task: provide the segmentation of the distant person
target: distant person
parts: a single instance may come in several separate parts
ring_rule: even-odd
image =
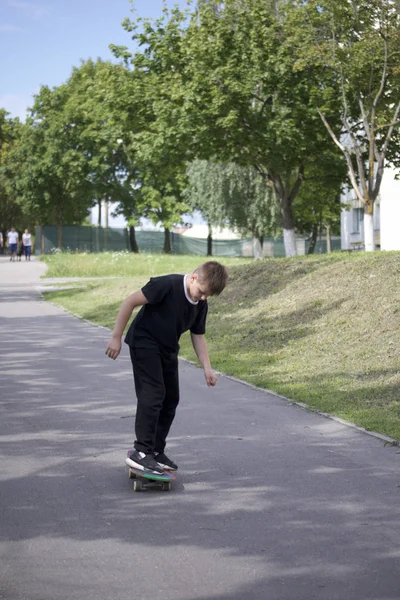
[[[4,245],[3,235],[1,231],[0,232],[0,251],[2,254],[3,250],[3,243]]]
[[[32,247],[31,235],[28,229],[25,229],[22,239],[25,257],[25,259],[30,261],[31,255],[31,245]]]
[[[16,232],[14,227],[11,227],[11,228],[7,235],[8,241],[8,249],[10,256],[10,261],[15,261],[15,258],[17,250],[19,235],[18,237],[18,232]]]
[[[151,278],[145,286],[128,297],[121,306],[106,352],[109,357],[115,360],[121,352],[121,339],[126,325],[136,307],[141,307],[126,335],[125,342],[129,345],[134,377],[137,402],[135,425],[136,441],[126,460],[126,464],[148,473],[163,473],[164,469],[177,471],[178,465],[165,454],[166,439],[173,421],[179,400],[178,359],[179,341],[181,334],[190,329],[193,347],[203,368],[207,386],[216,386],[217,378],[211,367],[206,341],[204,337],[208,307],[207,298],[221,293],[226,284],[228,275],[225,267],[217,261],[210,261],[201,265],[190,274],[174,274]]]

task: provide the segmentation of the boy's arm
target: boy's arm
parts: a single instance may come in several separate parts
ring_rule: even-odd
[[[141,290],[139,290],[129,296],[122,304],[118,314],[111,338],[107,346],[105,353],[106,355],[115,360],[121,352],[121,339],[126,325],[131,317],[133,310],[137,307],[148,303],[148,301]]]
[[[208,386],[215,386],[217,382],[217,378],[211,367],[207,345],[206,340],[204,335],[195,334],[191,333],[191,338],[194,349],[199,360],[203,368],[206,381]]]

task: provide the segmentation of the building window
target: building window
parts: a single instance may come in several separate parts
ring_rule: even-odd
[[[361,231],[361,223],[363,222],[364,218],[364,209],[362,208],[353,208],[352,211],[353,233],[360,233]]]

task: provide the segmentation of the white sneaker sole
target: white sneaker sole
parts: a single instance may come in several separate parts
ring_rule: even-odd
[[[157,475],[161,475],[164,473],[157,471],[153,471],[144,467],[138,463],[134,461],[129,457],[125,458],[125,463],[129,466],[135,469],[148,473],[152,473]]]
[[[176,472],[177,470],[178,469],[158,462],[157,463],[163,470],[167,471]]]

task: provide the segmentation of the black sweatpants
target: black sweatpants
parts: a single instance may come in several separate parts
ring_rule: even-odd
[[[155,349],[136,348],[130,347],[130,352],[133,368],[137,405],[135,428],[136,440],[134,445],[137,450],[146,453],[163,452],[166,444],[166,439],[175,416],[176,408],[179,402],[179,392],[178,359],[177,354],[166,355]]]

